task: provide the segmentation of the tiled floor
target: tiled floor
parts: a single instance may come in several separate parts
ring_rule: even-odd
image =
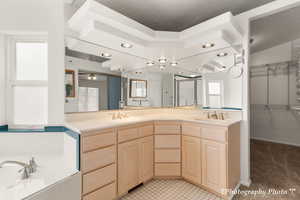
[[[122,198],[122,200],[221,200],[221,199],[212,194],[205,191],[196,186],[193,185],[182,180],[154,180],[139,188]]]
[[[235,196],[233,200],[300,200],[300,147],[295,147],[287,145],[251,140],[251,175],[252,183],[249,188],[243,186],[240,188],[242,192],[245,192]],[[122,198],[122,200],[219,200],[221,199],[189,183],[179,180],[156,180],[150,182],[144,186],[139,188]],[[250,194],[244,195],[248,192],[261,191],[269,192],[269,189],[274,189],[278,192],[282,191],[282,194],[274,194],[270,193],[265,195],[263,194]],[[292,193],[290,189],[295,190]]]

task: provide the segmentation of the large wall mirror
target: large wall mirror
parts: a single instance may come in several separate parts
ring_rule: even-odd
[[[242,102],[241,98],[242,86],[242,65],[238,57],[240,52],[238,47],[229,47],[179,59],[176,66],[169,64],[162,67],[157,63],[148,66],[149,59],[135,56],[127,53],[112,50],[98,45],[94,43],[71,37],[66,37],[66,56],[65,63],[67,77],[70,70],[74,76],[74,82],[68,79],[68,83],[72,83],[72,89],[66,96],[65,113],[100,111],[105,110],[145,108],[184,106],[191,106],[215,108],[241,108]]]

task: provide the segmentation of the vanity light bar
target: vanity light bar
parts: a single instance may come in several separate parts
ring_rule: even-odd
[[[95,74],[89,74],[88,77],[89,80],[97,80],[97,78]]]

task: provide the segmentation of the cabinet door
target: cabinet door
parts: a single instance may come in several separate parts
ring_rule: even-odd
[[[148,136],[150,137],[147,137],[140,139],[140,182],[145,182],[153,177],[154,171],[153,173],[154,166],[153,168],[154,156],[154,141],[153,136]]]
[[[187,136],[183,136],[182,139],[182,176],[188,180],[189,180],[197,184],[201,184],[201,142],[200,138],[193,137]]]
[[[118,191],[119,195],[122,195],[128,192],[130,189],[139,184],[139,140],[135,140],[135,141],[128,142],[121,144],[119,144],[118,153]]]
[[[226,144],[225,144],[203,139],[201,144],[202,148],[202,184],[208,188],[209,188],[219,193],[221,193],[223,188],[224,190],[226,187],[226,172],[227,168],[226,161]]]

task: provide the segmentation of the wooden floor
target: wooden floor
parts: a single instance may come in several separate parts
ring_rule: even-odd
[[[255,140],[251,140],[251,177],[252,183],[249,188],[243,186],[239,189],[246,192],[250,190],[251,191],[267,191],[274,189],[276,190],[276,194],[272,194],[272,192],[266,195],[262,194],[258,195],[250,194],[252,195],[246,195],[242,194],[234,196],[234,200],[300,200],[300,147],[291,146],[287,145],[267,142]]]

